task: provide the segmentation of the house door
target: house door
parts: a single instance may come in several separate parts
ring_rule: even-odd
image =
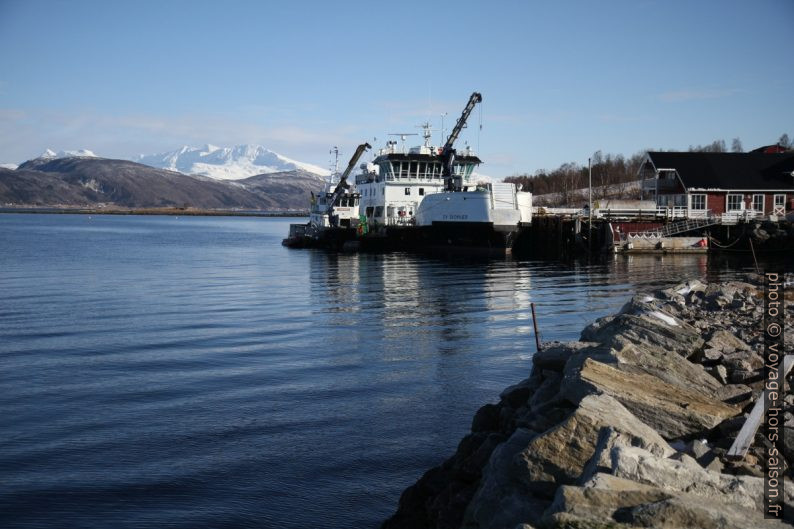
[[[775,215],[785,215],[785,199],[786,195],[782,194],[775,194],[774,197],[773,209],[772,213]]]

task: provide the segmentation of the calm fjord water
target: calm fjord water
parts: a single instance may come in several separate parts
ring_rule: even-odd
[[[0,527],[242,527],[327,528],[374,527],[394,510],[401,491],[453,451],[477,408],[528,374],[534,344],[529,303],[536,302],[542,339],[576,339],[586,323],[618,309],[636,288],[662,287],[689,277],[732,275],[703,256],[624,258],[589,267],[501,259],[471,262],[400,255],[338,255],[280,247],[290,219],[41,215],[0,215]]]

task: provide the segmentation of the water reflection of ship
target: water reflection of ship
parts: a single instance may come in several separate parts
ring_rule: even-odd
[[[354,254],[314,252],[310,256],[312,263],[312,304],[328,325],[344,330],[342,341],[362,344],[363,350],[405,361],[414,355],[443,354],[476,354],[482,350],[483,341],[492,340],[502,341],[502,348],[512,346],[515,336],[531,333],[529,306],[531,277],[529,269],[520,267],[515,263],[498,260],[471,261],[452,263],[446,260],[421,258],[403,254]]]

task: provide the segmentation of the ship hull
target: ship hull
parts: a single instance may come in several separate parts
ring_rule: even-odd
[[[514,240],[517,233],[517,226],[501,226],[488,222],[455,222],[435,221],[429,226],[420,227],[420,238],[422,246],[432,251],[454,251],[472,253],[507,254],[511,253]]]
[[[337,227],[333,228],[325,228],[317,232],[310,235],[303,233],[291,233],[290,236],[282,240],[282,245],[291,248],[314,248],[339,251],[350,249],[357,240],[357,230],[354,228]]]
[[[436,222],[429,226],[399,226],[389,227],[379,233],[360,238],[360,250],[371,252],[383,252],[396,251],[453,254],[451,253],[492,255],[498,256],[510,254],[518,231],[516,226],[496,226],[492,223],[474,222]]]

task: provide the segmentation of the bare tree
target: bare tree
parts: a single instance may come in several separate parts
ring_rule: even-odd
[[[740,153],[744,152],[741,140],[737,137],[732,140],[732,142],[731,151],[735,153]]]
[[[727,152],[726,144],[724,140],[714,140],[711,144],[694,146],[690,145],[689,150],[691,152]]]
[[[789,138],[788,134],[784,132],[778,140],[778,144],[783,147],[788,149],[793,148],[794,148],[794,142],[792,142]]]

